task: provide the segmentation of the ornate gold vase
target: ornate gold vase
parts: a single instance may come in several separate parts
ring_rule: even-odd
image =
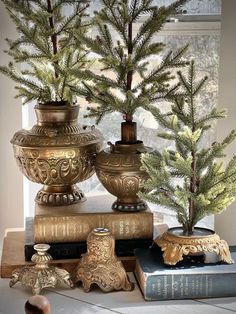
[[[67,205],[83,201],[85,200],[83,192],[76,186],[76,183],[86,180],[94,174],[94,160],[97,153],[101,150],[103,139],[99,130],[94,127],[82,126],[78,124],[79,105],[68,106],[66,103],[52,103],[41,105],[37,105],[35,108],[37,119],[37,124],[33,126],[30,131],[23,129],[15,133],[11,142],[13,144],[15,157],[18,165],[25,176],[30,180],[45,185],[37,194],[35,201],[39,204],[54,206]]]
[[[215,253],[218,257],[217,261],[222,261],[231,264],[233,263],[227,242],[223,240],[213,231],[209,229],[195,227],[192,235],[190,236],[183,235],[183,229],[180,227],[174,227],[176,228],[171,228],[166,232],[156,238],[154,241],[161,249],[163,251],[163,255],[164,263],[170,265],[174,265],[180,261],[183,260],[184,256],[190,255],[191,256],[202,254],[203,255],[207,253]]]
[[[128,277],[122,264],[117,258],[115,254],[115,240],[109,230],[104,228],[96,228],[88,235],[87,242],[87,253],[82,255],[82,257],[77,266],[75,270],[75,281],[76,283],[81,281],[85,292],[89,292],[90,288],[92,284],[97,284],[103,291],[108,292],[115,290],[122,290],[130,291],[134,289],[134,284],[130,282]]]
[[[122,140],[115,143],[115,145],[108,143],[110,147],[100,152],[97,157],[95,163],[96,173],[99,179],[106,189],[110,193],[117,197],[117,200],[112,204],[112,209],[120,211],[141,211],[147,209],[147,204],[136,195],[140,190],[140,184],[148,178],[147,173],[143,170],[141,170],[141,162],[140,155],[148,150],[143,144],[143,142],[136,140],[136,122],[131,123],[122,123]],[[135,126],[134,133],[132,128],[133,124]]]

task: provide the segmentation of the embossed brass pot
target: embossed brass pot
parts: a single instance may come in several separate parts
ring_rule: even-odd
[[[146,152],[148,148],[144,146],[143,142],[136,140],[136,123],[134,122],[129,123],[125,122],[122,125],[122,141],[117,141],[114,145],[110,143],[110,148],[107,148],[99,153],[96,159],[95,166],[97,176],[108,192],[116,196],[117,200],[113,203],[112,208],[119,211],[140,211],[144,210],[148,207],[145,202],[139,198],[137,194],[140,189],[140,184],[148,178],[147,173],[143,170],[141,170],[141,162],[140,157],[142,153]]]
[[[183,259],[184,255],[195,255],[200,254],[213,253],[218,256],[217,261],[221,261],[225,262],[229,264],[233,263],[227,242],[223,240],[213,231],[205,228],[195,227],[192,235],[188,236],[184,235],[182,227],[175,227],[168,230],[168,231],[157,237],[154,241],[161,249],[163,252],[164,263],[170,265],[174,265]]]
[[[30,131],[23,129],[15,133],[11,142],[13,144],[15,157],[18,165],[25,176],[30,180],[44,185],[42,189],[37,193],[35,200],[38,204],[46,204],[52,206],[63,205],[67,205],[85,200],[83,192],[75,184],[91,177],[94,172],[94,163],[95,155],[102,149],[102,135],[94,126],[90,127],[78,125],[78,121],[79,105],[68,106],[65,102],[57,103],[52,102],[42,105],[35,106],[37,120],[37,124],[33,126]]]

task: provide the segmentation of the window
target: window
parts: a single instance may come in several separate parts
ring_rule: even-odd
[[[183,8],[187,11],[186,14],[191,15],[217,15],[221,14],[221,0],[190,0]],[[90,13],[92,15],[93,11],[97,10],[101,7],[100,0],[91,0]],[[175,1],[173,0],[154,0],[154,4],[159,6],[168,5]]]

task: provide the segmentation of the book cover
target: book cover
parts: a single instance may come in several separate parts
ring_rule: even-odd
[[[236,264],[223,264],[225,263],[208,264],[185,261],[181,262],[174,266],[168,266],[163,263],[162,254],[160,249],[135,249],[135,255],[136,259],[135,274],[145,300],[150,301],[159,300],[182,299],[229,297],[236,296]],[[233,259],[236,261],[236,246],[230,248]]]
[[[102,227],[110,229],[116,240],[133,239],[147,239],[153,238],[153,213],[148,209],[142,212],[116,212],[111,209],[111,205],[110,198],[106,196],[90,197],[85,203],[68,206],[61,206],[58,208],[52,208],[49,212],[48,208],[42,205],[36,205],[36,215],[34,219],[34,242],[36,243],[77,242],[86,241],[88,235],[91,230],[98,227]]]

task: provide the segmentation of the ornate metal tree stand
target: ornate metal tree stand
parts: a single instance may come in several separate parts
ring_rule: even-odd
[[[115,243],[114,237],[113,237],[108,229],[100,228],[95,228],[89,235],[87,241],[87,253],[83,255],[77,266],[75,276],[75,282],[82,282],[83,286],[85,292],[89,292],[91,285],[95,283],[105,292],[109,292],[113,290],[122,290],[131,291],[134,287],[133,283],[130,282],[121,262],[117,258],[114,253]]]
[[[194,234],[190,236],[183,235],[183,230],[179,227],[171,228],[166,232],[156,238],[154,242],[159,246],[160,246],[163,252],[164,263],[166,264],[173,265],[182,260],[184,256],[189,255],[194,255],[208,253],[215,253],[219,258],[218,260],[230,264],[234,263],[231,257],[228,245],[225,240],[221,240],[219,236],[213,231],[208,229],[202,228],[194,228]]]
[[[50,246],[46,244],[38,244],[33,247],[38,252],[33,255],[31,260],[36,264],[33,266],[27,266],[14,270],[12,274],[12,277],[9,283],[10,287],[14,286],[18,281],[27,286],[31,287],[33,294],[40,294],[41,289],[48,287],[54,287],[62,282],[63,282],[72,289],[74,286],[69,273],[65,270],[49,265],[49,262],[53,259],[47,252]]]

